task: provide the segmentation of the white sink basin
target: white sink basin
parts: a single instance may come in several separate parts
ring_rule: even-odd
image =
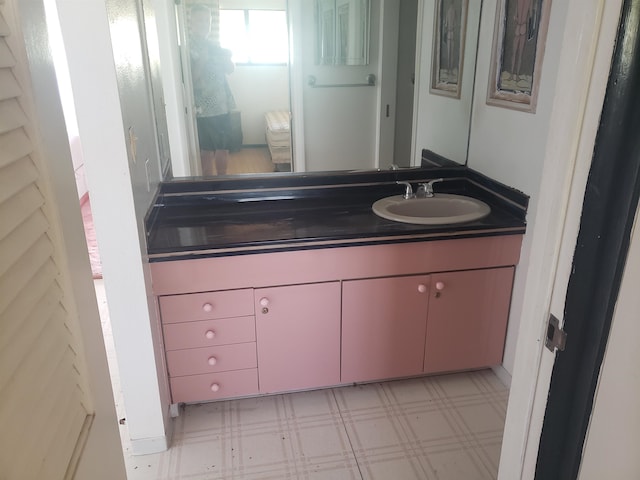
[[[474,198],[458,195],[438,193],[429,198],[422,198],[406,199],[401,195],[383,198],[375,202],[372,207],[375,214],[384,218],[395,221],[414,224],[436,225],[453,224],[468,222],[480,219],[490,214],[490,208],[486,203]]]

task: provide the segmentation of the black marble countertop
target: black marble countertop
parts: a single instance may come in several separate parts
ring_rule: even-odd
[[[147,223],[148,258],[151,262],[217,256],[329,247],[514,234],[524,234],[527,196],[478,174],[465,167],[437,170],[423,169],[356,175],[336,180],[330,177],[284,176],[260,182],[259,188],[251,181],[229,180],[190,182],[168,182],[161,190],[156,203],[151,209]],[[403,193],[403,187],[395,183],[399,180],[407,180],[413,183],[444,176],[445,182],[435,184],[435,192],[458,193],[482,199],[491,206],[491,214],[481,220],[455,225],[414,225],[383,219],[373,213],[372,204],[378,199]]]

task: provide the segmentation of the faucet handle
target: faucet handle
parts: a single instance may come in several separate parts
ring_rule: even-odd
[[[433,179],[427,182],[417,184],[419,185],[416,195],[417,196],[422,198],[427,197],[425,198],[430,198],[434,196],[433,185],[434,183],[443,182],[445,178],[440,178],[436,179]]]
[[[405,187],[405,194],[403,195],[404,199],[410,199],[415,198],[412,187],[410,183],[406,181],[396,181],[397,184],[406,186]]]
[[[428,183],[418,183],[418,187],[416,191],[416,197],[419,198],[423,198],[427,196],[428,188],[429,188],[427,184]],[[433,193],[432,190],[431,188],[431,193]]]

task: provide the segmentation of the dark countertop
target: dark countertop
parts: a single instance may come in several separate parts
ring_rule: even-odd
[[[148,219],[148,251],[150,262],[275,251],[396,242],[417,241],[524,233],[528,196],[478,175],[466,168],[442,169],[436,173],[429,169],[419,169],[398,173],[381,172],[376,176],[351,177],[349,183],[328,178],[310,184],[306,176],[292,177],[290,184],[280,176],[273,188],[253,188],[249,182],[246,189],[236,180],[231,184],[225,181],[189,183],[183,191],[173,182],[161,191]],[[373,213],[372,204],[378,199],[403,193],[403,187],[395,184],[398,179],[410,180],[414,185],[419,181],[443,176],[448,180],[435,185],[436,192],[458,193],[482,199],[492,207],[492,213],[482,220],[456,225],[414,225],[383,219]]]

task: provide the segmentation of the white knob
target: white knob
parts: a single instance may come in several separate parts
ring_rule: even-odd
[[[436,282],[435,286],[437,288],[435,289],[440,291],[444,289],[445,285],[443,282],[439,281],[440,282]]]
[[[426,285],[422,284],[419,284],[418,287],[418,292],[423,293],[425,293],[427,290]]]
[[[215,336],[215,332],[212,330],[208,330],[207,332],[206,330],[205,337],[208,339],[213,339]]]
[[[211,385],[210,390],[213,392],[217,392],[221,389],[220,388],[219,384],[215,383]]]
[[[202,307],[202,309],[206,312],[211,312],[213,309],[213,305],[210,303],[205,303]]]
[[[259,302],[262,307],[267,307],[269,304],[269,299],[265,297],[262,297]]]
[[[217,364],[217,360],[214,356],[208,358],[208,364],[211,366],[213,366]]]

